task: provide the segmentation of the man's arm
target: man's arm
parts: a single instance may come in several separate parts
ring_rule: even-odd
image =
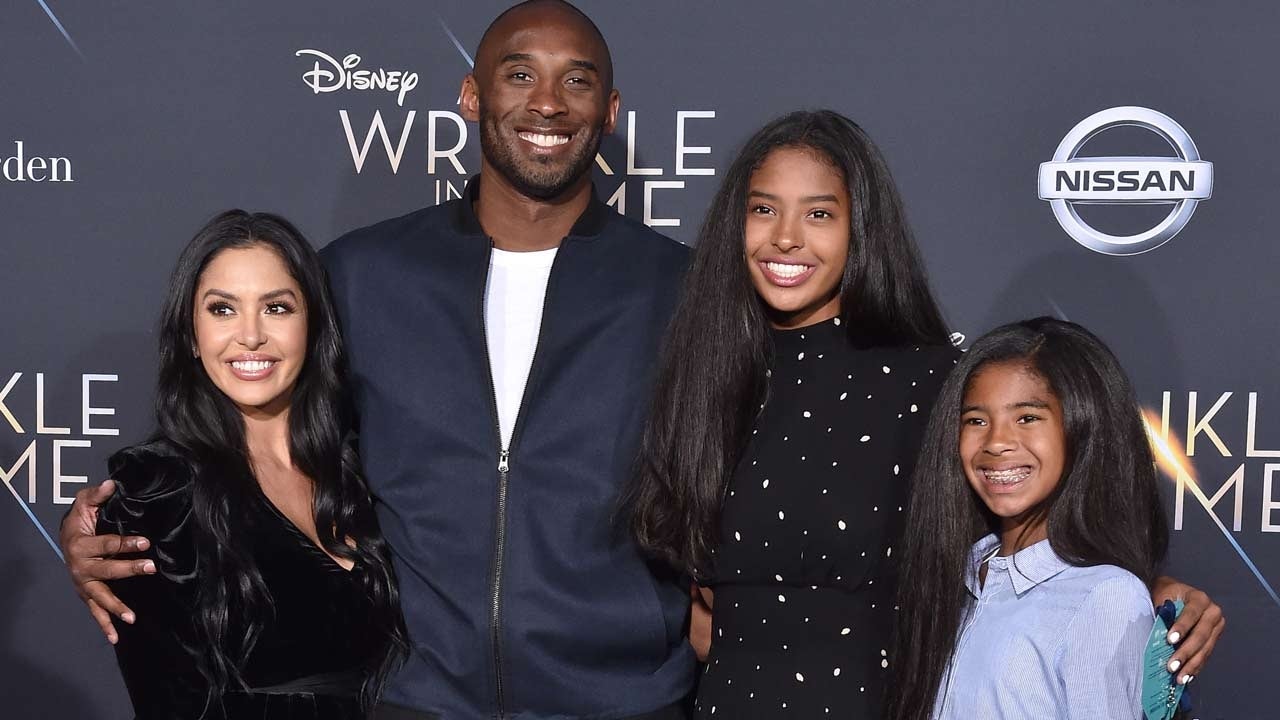
[[[1162,576],[1155,581],[1152,594],[1153,604],[1158,607],[1167,599],[1182,599],[1186,605],[1167,635],[1168,643],[1179,646],[1168,664],[1170,672],[1176,674],[1179,683],[1186,684],[1201,672],[1210,657],[1225,626],[1225,618],[1221,608],[1205,593],[1173,578]]]
[[[155,562],[149,559],[117,560],[115,556],[143,551],[150,547],[149,539],[139,536],[95,535],[99,509],[115,491],[115,483],[109,479],[97,486],[85,488],[77,492],[75,500],[60,526],[59,539],[76,592],[85,602],[109,642],[115,644],[119,639],[112,620],[113,615],[132,625],[136,616],[108,587],[104,581],[156,572]]]

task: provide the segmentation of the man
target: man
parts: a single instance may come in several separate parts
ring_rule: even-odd
[[[630,470],[657,354],[687,260],[686,248],[606,208],[593,194],[590,171],[603,134],[613,131],[619,104],[608,47],[591,20],[566,2],[535,0],[505,11],[486,31],[461,91],[461,113],[479,124],[483,161],[464,198],[352,232],[323,251],[343,326],[360,423],[363,464],[395,562],[412,647],[408,662],[388,689],[380,718],[676,718],[693,682],[694,656],[683,636],[689,598],[673,578],[657,579],[613,521],[618,491]]]

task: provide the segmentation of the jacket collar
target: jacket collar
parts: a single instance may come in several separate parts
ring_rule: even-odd
[[[1009,557],[995,556],[1000,547],[999,537],[991,533],[973,545],[970,555],[970,561],[966,570],[965,584],[974,597],[980,596],[979,571],[983,562],[989,562],[988,579],[991,572],[1008,572],[1016,595],[1021,595],[1071,566],[1055,553],[1047,539],[1036,543]]]
[[[469,178],[463,198],[455,202],[452,214],[452,220],[455,230],[465,236],[473,236],[486,237],[474,209],[474,203],[478,196],[481,175],[478,173]],[[586,239],[594,238],[604,230],[609,218],[610,208],[598,199],[593,183],[591,191],[591,197],[586,208],[576,221],[568,234],[572,237]]]

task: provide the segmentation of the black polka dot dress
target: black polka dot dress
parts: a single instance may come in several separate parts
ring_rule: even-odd
[[[722,516],[720,545],[716,552],[712,646],[699,685],[695,709],[699,718],[878,718],[890,660],[888,653],[894,617],[894,546],[901,534],[908,494],[908,477],[936,394],[959,353],[950,347],[854,348],[838,318],[801,329],[774,332],[776,362],[770,373],[768,396],[729,488]]]

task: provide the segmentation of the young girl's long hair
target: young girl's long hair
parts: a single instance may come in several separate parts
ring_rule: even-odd
[[[329,554],[363,564],[362,582],[374,608],[367,631],[387,637],[387,654],[362,691],[362,702],[371,706],[406,646],[394,575],[349,433],[353,420],[343,384],[345,361],[337,320],[319,257],[296,228],[278,215],[230,210],[215,217],[199,231],[183,251],[170,280],[159,327],[159,366],[155,410],[158,430],[150,446],[174,446],[193,471],[192,510],[198,548],[197,567],[200,579],[195,616],[203,640],[198,665],[215,698],[227,689],[245,687],[239,672],[273,610],[272,601],[238,518],[261,494],[250,465],[242,414],[233,401],[215,386],[192,351],[196,344],[193,316],[198,280],[210,261],[223,250],[262,246],[278,254],[301,289],[307,315],[307,354],[292,394],[288,420],[290,459],[314,484],[313,514],[320,543]]]
[[[863,346],[948,343],[948,333],[926,279],[922,261],[906,221],[903,204],[883,156],[861,127],[835,112],[822,110],[794,112],[771,122],[750,138],[730,167],[709,208],[660,361],[655,397],[642,437],[637,470],[621,501],[633,534],[642,550],[679,571],[705,578],[719,534],[719,518],[728,480],[736,465],[752,421],[765,393],[765,374],[772,350],[766,310],[752,284],[744,255],[745,220],[751,176],[774,150],[803,147],[833,166],[845,180],[851,201],[850,247],[839,290],[842,321],[853,343]]]
[[[968,600],[964,581],[972,544],[987,532],[999,533],[999,524],[967,482],[959,452],[960,419],[964,395],[974,374],[991,363],[1020,362],[1041,376],[1060,401],[1067,457],[1058,487],[1035,511],[1047,522],[1048,539],[1055,553],[1076,567],[1109,564],[1123,568],[1150,584],[1156,576],[1167,547],[1167,526],[1160,497],[1152,452],[1133,389],[1117,359],[1101,340],[1077,324],[1044,317],[1003,326],[979,338],[948,376],[931,416],[915,470],[903,553],[889,714],[893,720],[927,720],[941,686]]]

